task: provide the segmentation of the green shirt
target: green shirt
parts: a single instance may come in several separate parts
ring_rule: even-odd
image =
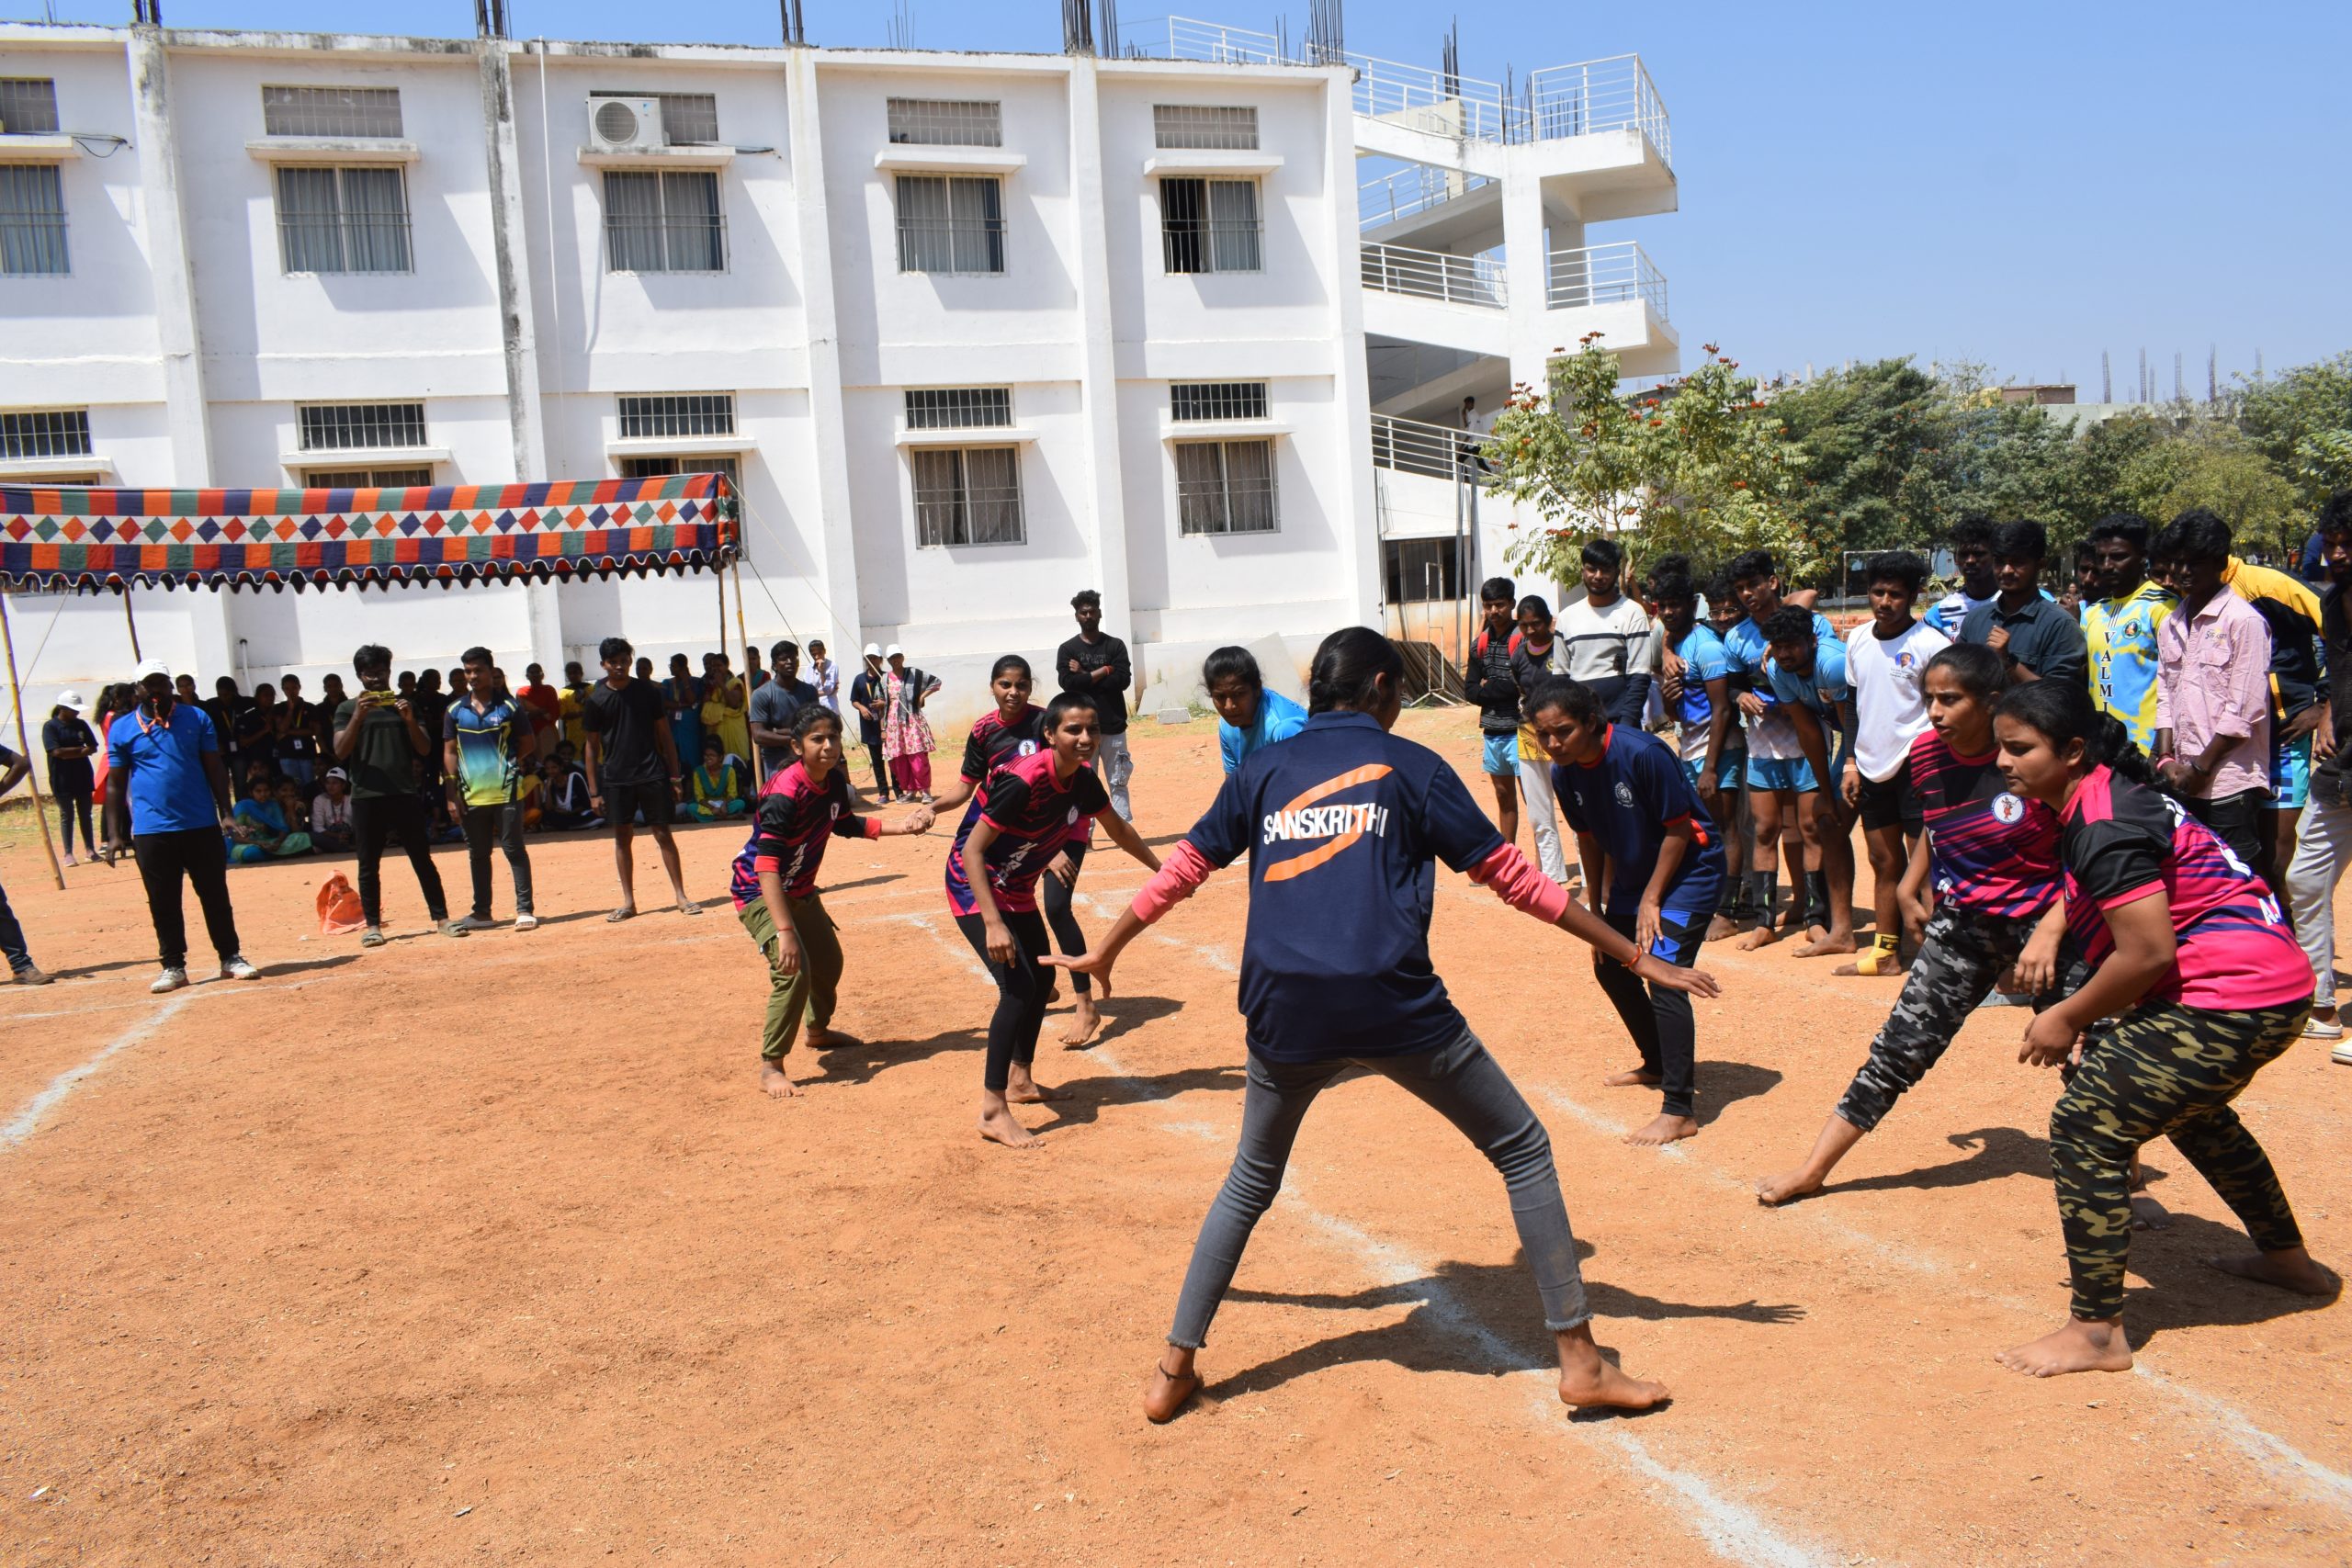
[[[362,724],[351,755],[341,761],[350,774],[351,795],[356,798],[378,798],[414,794],[417,788],[417,755],[409,733],[408,725],[391,703],[385,703],[370,710]],[[350,721],[358,699],[344,701],[334,717],[334,730],[339,737]]]

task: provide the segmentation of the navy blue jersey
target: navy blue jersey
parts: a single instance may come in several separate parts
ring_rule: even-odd
[[[1611,878],[1606,904],[1606,913],[1634,915],[1649,884],[1668,827],[1688,820],[1694,837],[1665,889],[1659,906],[1664,912],[1688,915],[1713,911],[1725,876],[1724,852],[1717,831],[1674,750],[1654,736],[1626,726],[1611,725],[1604,738],[1601,756],[1590,765],[1552,766],[1552,780],[1562,816],[1576,833],[1593,835],[1610,860]]]
[[[1201,855],[1220,868],[1249,853],[1251,892],[1238,989],[1250,1050],[1270,1060],[1294,1062],[1414,1054],[1449,1045],[1466,1027],[1432,965],[1427,942],[1434,895],[1434,859],[1467,872],[1502,847],[1502,840],[1456,774],[1433,750],[1386,733],[1367,715],[1332,711],[1313,716],[1295,738],[1253,753],[1226,781],[1214,804],[1185,837]]]

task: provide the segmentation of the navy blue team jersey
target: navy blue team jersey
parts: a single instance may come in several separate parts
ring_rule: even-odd
[[[1294,739],[1251,754],[1226,781],[1214,804],[1185,837],[1202,856],[1220,868],[1249,853],[1251,891],[1238,988],[1250,1049],[1269,1060],[1293,1062],[1415,1054],[1451,1044],[1467,1027],[1431,966],[1427,940],[1434,896],[1434,859],[1468,872],[1502,847],[1501,838],[1453,770],[1433,750],[1386,733],[1368,715],[1330,711],[1315,715]]]
[[[1721,840],[1674,750],[1654,736],[1625,726],[1612,724],[1605,734],[1601,757],[1590,765],[1552,766],[1552,780],[1562,815],[1573,831],[1596,837],[1610,860],[1611,881],[1607,894],[1606,913],[1633,916],[1650,881],[1668,826],[1687,819],[1694,837],[1661,897],[1662,912],[1687,915],[1711,912],[1716,908],[1725,873]]]

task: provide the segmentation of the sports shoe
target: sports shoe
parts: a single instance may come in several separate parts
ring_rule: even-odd
[[[379,927],[369,926],[360,935],[360,944],[364,947],[379,947],[386,944],[387,939]]]
[[[445,928],[452,935],[480,931],[488,931],[493,929],[493,922],[488,919],[469,915],[446,923]]]
[[[71,850],[67,850],[62,855],[62,864],[67,867],[74,867],[80,863],[75,855]]]
[[[2335,1046],[2331,1053],[2331,1062],[2335,1065],[2352,1066],[2352,1043]]]
[[[14,971],[13,979],[15,984],[25,986],[43,986],[52,983],[53,978],[37,966],[29,964],[22,968]]]
[[[150,987],[152,994],[165,994],[186,987],[190,983],[186,967],[164,967]]]
[[[2314,1016],[2307,1021],[2302,1032],[2302,1037],[2308,1039],[2335,1041],[2343,1039],[2345,1035],[2345,1027],[2340,1020],[2322,1020]]]
[[[514,922],[514,929],[518,931],[535,931],[539,923],[538,919],[535,914],[526,911],[518,914]]]
[[[223,979],[248,980],[259,977],[260,971],[241,954],[235,954],[223,961],[219,973],[219,977]]]

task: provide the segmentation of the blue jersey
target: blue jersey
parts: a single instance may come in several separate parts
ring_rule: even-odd
[[[193,704],[176,703],[161,722],[151,717],[144,704],[112,721],[107,738],[110,790],[122,788],[121,780],[128,776],[128,801],[131,833],[143,835],[218,828],[219,815],[203,754],[219,752],[218,734],[209,715]]]
[[[1709,680],[1725,677],[1731,672],[1730,656],[1722,639],[1707,625],[1694,624],[1690,633],[1673,647],[1683,666],[1680,695],[1670,705],[1671,715],[1685,728],[1707,726],[1713,717],[1713,706],[1704,683]]]
[[[1435,859],[1466,872],[1502,848],[1502,840],[1451,766],[1427,748],[1387,733],[1369,716],[1338,710],[1313,716],[1295,738],[1248,757],[1185,838],[1203,857],[1220,868],[1248,853],[1251,892],[1238,994],[1250,1051],[1272,1061],[1299,1062],[1420,1053],[1452,1043],[1467,1028],[1431,964],[1427,938],[1433,908]]]
[[[1736,624],[1723,638],[1731,672],[1748,675],[1752,689],[1769,706],[1781,700],[1772,682],[1770,646],[1763,632],[1752,617]],[[1827,618],[1817,612],[1813,615],[1814,631],[1820,646],[1838,648],[1840,672],[1843,668],[1843,645]]]
[[[1630,915],[1635,911],[1653,874],[1668,828],[1688,820],[1694,839],[1663,892],[1660,906],[1663,912],[1685,915],[1706,914],[1715,909],[1725,875],[1724,852],[1716,830],[1676,754],[1664,741],[1637,728],[1612,724],[1605,735],[1601,757],[1590,765],[1552,766],[1552,780],[1562,816],[1576,833],[1594,837],[1611,863],[1606,913]]]
[[[1844,644],[1826,638],[1817,641],[1811,674],[1799,674],[1771,660],[1770,675],[1773,694],[1783,703],[1802,704],[1822,720],[1826,730],[1836,731],[1842,726],[1843,705],[1851,700],[1851,687],[1847,675]]]
[[[1232,774],[1248,757],[1262,748],[1293,738],[1306,724],[1308,716],[1306,709],[1280,694],[1261,689],[1257,716],[1247,730],[1220,720],[1218,732],[1223,772]]]

